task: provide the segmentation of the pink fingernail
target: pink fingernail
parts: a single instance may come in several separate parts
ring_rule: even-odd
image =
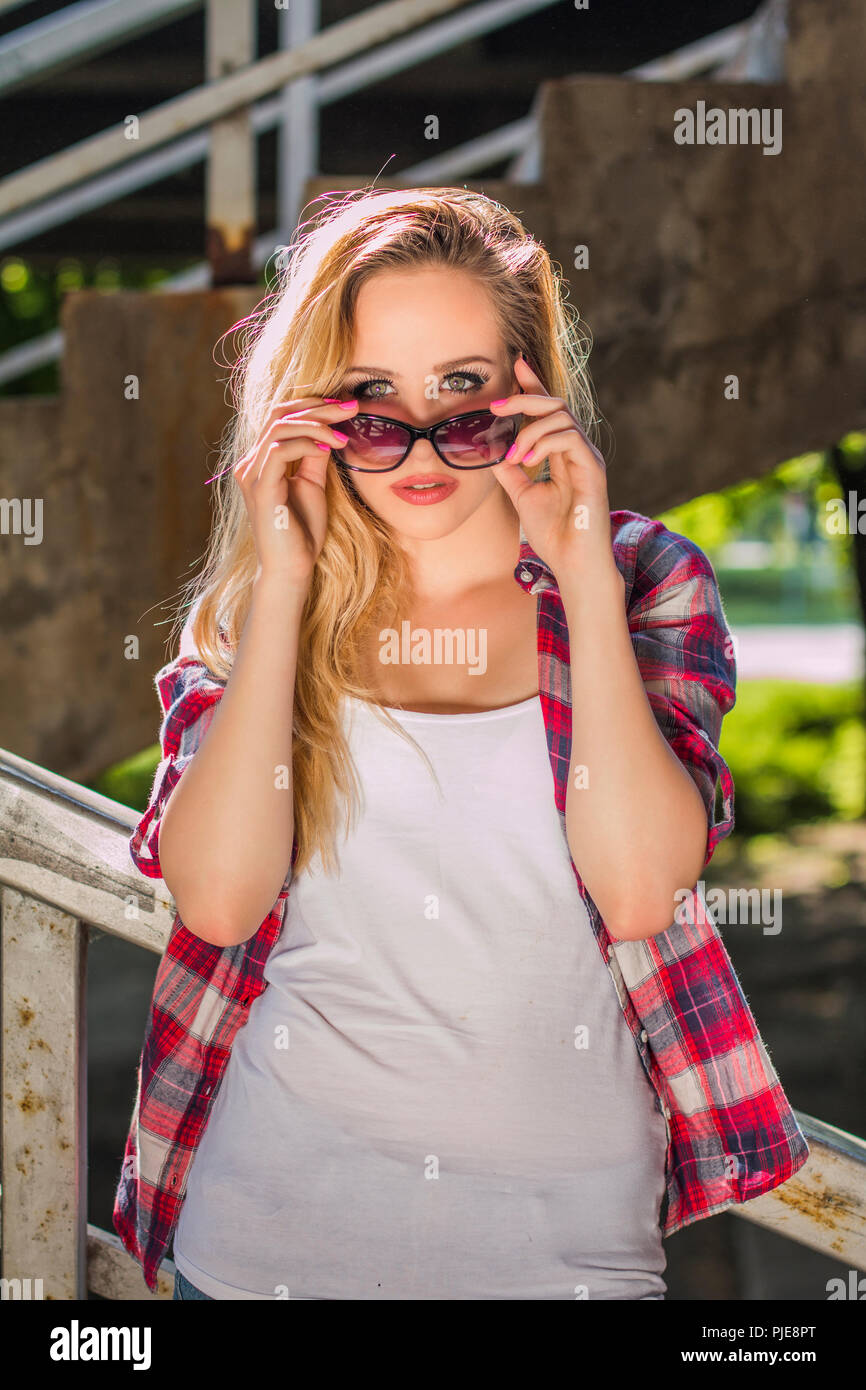
[[[534,451],[531,450],[524,455],[524,461],[528,461],[534,459]]]
[[[500,406],[506,404],[508,398],[504,398],[491,401],[490,404],[494,406]]]
[[[341,402],[340,405],[342,409],[347,410],[352,408],[358,403],[357,400],[349,400],[351,401]]]
[[[348,436],[336,430],[332,430],[334,435],[343,445],[348,441]]]
[[[330,447],[326,444],[319,441],[315,441],[317,447],[324,451],[330,452]]]
[[[504,458],[510,458],[515,452],[517,448],[517,444],[515,442],[508,450]]]

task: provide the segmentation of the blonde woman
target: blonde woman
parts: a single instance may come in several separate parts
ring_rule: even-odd
[[[235,428],[226,447],[210,556],[191,593],[178,657],[159,673],[163,760],[130,849],[142,872],[166,880],[179,913],[157,975],[114,1220],[151,1286],[172,1238],[178,1299],[663,1299],[666,1233],[785,1182],[808,1152],[713,922],[703,915],[696,886],[719,838],[732,829],[733,785],[717,746],[722,717],[734,702],[734,664],[713,570],[697,546],[636,512],[610,512],[580,325],[546,250],[507,209],[472,191],[447,188],[349,194],[299,236],[238,360]]]

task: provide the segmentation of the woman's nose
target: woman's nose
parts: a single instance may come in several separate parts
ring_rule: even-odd
[[[417,466],[432,463],[438,458],[430,440],[425,438],[417,439],[412,441],[402,466],[412,461]]]

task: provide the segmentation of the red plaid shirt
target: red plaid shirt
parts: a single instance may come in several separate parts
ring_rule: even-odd
[[[667,1124],[666,1194],[661,1221],[664,1235],[779,1186],[801,1167],[810,1153],[766,1050],[719,932],[697,886],[669,929],[641,941],[613,941],[574,867],[599,949],[612,975],[623,1014]],[[235,947],[219,948],[193,935],[176,915],[157,974],[137,1077],[137,1092],[114,1208],[114,1224],[125,1247],[140,1263],[151,1290],[176,1225],[192,1161],[237,1033],[264,987],[263,968],[281,930],[298,842],[294,842],[288,875],[273,909],[253,936]],[[705,863],[733,825],[733,783],[727,766],[717,750],[722,718],[735,701],[735,664],[713,569],[697,545],[638,513],[611,512],[612,551],[623,578],[632,643],[656,722],[704,795],[709,829]],[[180,654],[155,676],[164,715],[160,733],[163,755],[147,808],[130,839],[131,857],[144,875],[160,878],[159,829],[167,799],[204,737],[224,686],[194,654]],[[563,606],[553,574],[522,537],[514,580],[537,597],[539,689],[563,836],[571,735],[569,642]],[[716,787],[721,787],[721,815],[716,814]]]

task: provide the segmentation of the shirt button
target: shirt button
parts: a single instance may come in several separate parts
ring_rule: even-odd
[[[671,1116],[671,1111],[669,1106],[665,1105],[663,1109],[664,1116],[669,1120]]]
[[[640,1036],[640,1040],[646,1044],[648,1038],[648,1034],[646,1029],[641,1029]]]
[[[533,577],[532,572],[524,568],[520,572],[520,578],[526,581],[530,581]]]

